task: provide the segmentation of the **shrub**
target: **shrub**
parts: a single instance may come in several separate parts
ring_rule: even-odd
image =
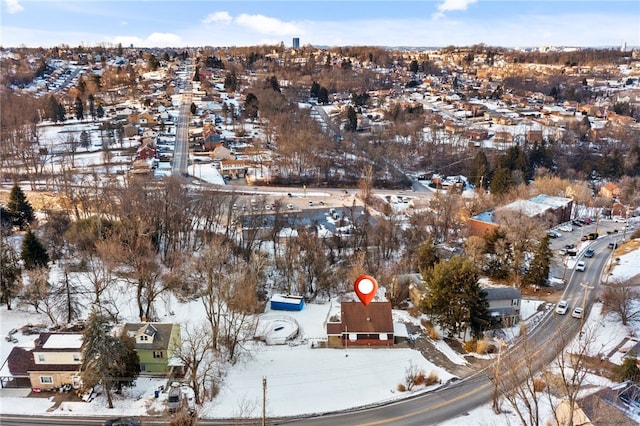
[[[463,348],[467,353],[476,352],[477,341],[476,339],[472,339],[467,341],[463,344]]]
[[[541,379],[534,379],[533,385],[535,393],[536,392],[542,392],[546,387],[546,381],[545,381]]]
[[[432,371],[432,372],[429,373],[428,377],[425,378],[424,384],[425,386],[429,386],[440,382],[439,378],[436,373]]]
[[[417,372],[414,377],[413,379],[414,385],[419,386],[425,384],[426,378],[423,371],[422,370],[418,372]]]
[[[404,384],[401,383],[397,385],[397,390],[400,392],[405,392],[406,390],[406,388]]]
[[[527,331],[527,324],[525,323],[521,323],[519,327],[519,336],[523,336],[526,335]]]
[[[425,328],[427,332],[428,337],[433,340],[440,340],[441,338],[440,334],[434,326],[430,321],[423,321],[422,324]]]
[[[407,311],[412,317],[417,318],[421,313],[418,307],[414,306],[411,306]]]
[[[475,352],[482,354],[495,353],[497,349],[495,346],[486,340],[482,340],[477,342]]]

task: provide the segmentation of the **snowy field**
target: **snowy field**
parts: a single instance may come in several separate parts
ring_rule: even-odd
[[[433,372],[444,382],[453,376],[412,349],[326,349],[312,348],[312,343],[325,338],[324,323],[338,305],[336,301],[324,304],[307,304],[301,312],[268,311],[261,316],[270,328],[282,317],[290,317],[299,328],[297,337],[288,344],[270,346],[258,341],[249,343],[250,354],[228,370],[220,393],[214,401],[205,403],[201,411],[202,417],[255,417],[261,415],[262,379],[267,379],[267,415],[282,416],[323,412],[386,402],[409,396],[409,392],[399,393],[396,386],[403,381],[406,368],[412,364],[428,374]],[[116,396],[115,403],[118,415],[142,416],[163,414],[166,404],[166,393],[154,398],[154,390],[167,382],[163,380],[139,378],[135,387],[126,391],[125,398]],[[637,326],[625,328],[611,318],[602,318],[600,304],[595,304],[584,326],[598,329],[594,351],[599,353],[613,351],[627,338],[638,334]],[[54,405],[49,399],[24,397],[28,391],[2,390],[0,394],[0,409],[1,413],[28,414],[43,414]],[[175,300],[166,297],[164,302],[158,304],[158,312],[166,322],[176,321],[185,324],[198,324],[204,317],[201,303],[178,304]],[[447,426],[460,425],[507,425],[520,423],[514,415],[495,415],[489,404],[472,411],[463,417],[442,423]],[[30,323],[48,324],[46,318],[22,306],[9,312],[4,305],[0,310],[0,318],[3,332]],[[102,396],[90,403],[64,403],[47,415],[55,416],[92,414],[113,415]],[[640,262],[640,249],[620,256],[620,264],[614,269],[612,279],[638,274]],[[542,314],[537,310],[541,302],[524,300],[522,307],[523,318],[528,321],[536,321]],[[437,345],[442,352],[455,363],[463,365],[467,361],[440,340]],[[127,320],[135,321],[135,307],[123,302],[123,313]],[[404,311],[394,311],[394,321],[418,322]],[[35,336],[24,336],[18,332],[19,345],[29,348]],[[8,355],[13,345],[2,340],[0,345],[3,359]],[[588,381],[598,387],[610,384],[595,376]],[[622,351],[613,355],[611,361],[622,362]],[[546,416],[552,415],[549,406],[544,405],[542,409]],[[516,327],[505,334],[517,335]],[[429,389],[419,388],[413,392],[423,392]]]

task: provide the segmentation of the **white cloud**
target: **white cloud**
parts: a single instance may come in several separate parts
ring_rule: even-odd
[[[121,26],[125,26],[129,24],[128,23],[127,21],[121,21],[120,24]]]
[[[263,15],[255,15],[241,14],[235,20],[237,24],[254,30],[261,33],[266,34],[283,35],[298,34],[303,32],[303,29],[299,28],[297,25],[279,20],[275,18],[267,17]]]
[[[14,14],[20,12],[24,10],[23,6],[19,4],[18,0],[4,0],[5,5],[8,13],[10,14]]]
[[[478,0],[446,0],[437,7],[440,12],[444,12],[456,10],[466,10],[469,5],[474,3]]]
[[[132,45],[138,47],[178,47],[183,45],[181,37],[175,34],[169,33],[162,33],[154,32],[144,39],[136,36],[117,36],[110,40],[110,42],[116,45],[120,43],[124,46]]]
[[[434,14],[434,18],[439,18],[444,17],[445,12],[454,11],[462,11],[466,10],[469,5],[474,3],[478,0],[443,0],[445,1],[438,6],[438,12]]]
[[[222,12],[217,12],[211,13],[204,18],[202,22],[204,24],[218,23],[223,24],[227,24],[231,23],[232,19],[229,13],[225,11],[220,11]]]
[[[181,39],[178,35],[171,33],[162,33],[154,32],[147,37],[147,42],[149,42],[151,46],[163,47],[172,46],[181,46]]]

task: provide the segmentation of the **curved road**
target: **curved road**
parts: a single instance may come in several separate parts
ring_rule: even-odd
[[[423,425],[436,424],[465,415],[471,410],[491,400],[494,388],[491,378],[494,366],[491,366],[461,381],[451,383],[435,391],[392,403],[364,409],[356,409],[346,412],[321,415],[315,417],[268,419],[267,424],[342,425]],[[525,354],[533,359],[533,368],[538,371],[553,362],[557,354],[578,332],[582,324],[582,320],[571,317],[570,313],[576,305],[586,307],[583,318],[587,318],[592,301],[599,292],[600,280],[606,264],[611,259],[611,250],[606,246],[612,239],[606,235],[590,244],[596,253],[592,258],[588,260],[585,272],[572,271],[562,298],[569,301],[570,309],[567,315],[550,314],[528,335],[529,349],[526,353],[520,343],[503,355],[503,360],[511,357],[519,359]],[[52,417],[36,416],[0,415],[0,422],[4,425],[35,425],[50,424]],[[261,424],[260,420],[255,419],[249,420],[241,419],[231,420],[201,419],[198,423],[204,425],[239,424],[246,425]],[[99,424],[105,418],[87,418],[69,419],[62,417],[56,417],[56,422],[62,421],[66,424]],[[165,424],[168,418],[156,419],[145,416],[144,424]],[[592,289],[581,284],[588,284]]]
[[[466,379],[449,385],[437,391],[414,398],[375,408],[349,413],[331,415],[285,422],[279,424],[344,425],[422,425],[435,424],[464,415],[469,411],[491,400],[494,386],[491,380],[493,370],[491,366]],[[586,306],[583,318],[587,317],[593,299],[599,292],[600,277],[605,266],[611,255],[611,250],[606,247],[611,238],[605,236],[593,242],[590,246],[596,253],[593,258],[588,260],[585,272],[572,271],[562,298],[570,302],[570,311],[565,315],[549,314],[528,336],[529,346],[528,355],[534,358],[534,367],[537,372],[554,361],[559,349],[563,348],[578,332],[582,324],[581,320],[571,317],[570,312],[577,306]],[[502,356],[519,358],[523,356],[523,345],[519,344]],[[595,288],[586,290],[582,284],[587,284]]]

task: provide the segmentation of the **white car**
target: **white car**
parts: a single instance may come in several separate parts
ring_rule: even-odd
[[[572,317],[580,319],[581,318],[582,318],[583,313],[583,309],[580,307],[576,307],[573,311],[571,315],[572,315]]]
[[[575,270],[578,271],[584,272],[586,267],[586,265],[584,261],[578,261],[576,265]]]
[[[560,300],[557,305],[555,312],[560,315],[563,315],[567,313],[568,309],[569,306],[567,301],[563,300]]]

